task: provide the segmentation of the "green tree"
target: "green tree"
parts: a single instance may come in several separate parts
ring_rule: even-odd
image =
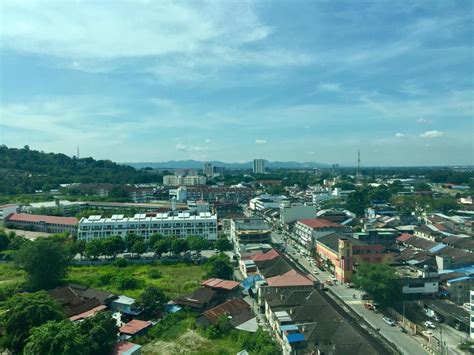
[[[147,247],[144,241],[138,241],[133,245],[132,250],[132,252],[138,254],[138,256],[139,256],[147,251]]]
[[[429,184],[425,183],[416,183],[414,187],[414,191],[421,192],[427,191],[431,191],[431,188]]]
[[[106,238],[104,241],[104,248],[106,252],[106,254],[111,256],[115,259],[117,254],[122,253],[124,252],[126,247],[125,242],[120,236],[111,236],[113,237]]]
[[[87,337],[79,333],[76,324],[68,320],[63,320],[61,321],[50,321],[36,328],[33,328],[24,349],[23,354],[27,355],[48,354],[57,354],[80,355],[89,354],[89,343]]]
[[[217,249],[221,252],[232,250],[232,245],[230,241],[225,237],[220,237],[216,242],[216,249]]]
[[[200,255],[201,251],[206,249],[208,247],[208,243],[206,239],[202,237],[198,236],[191,236],[187,239],[188,245],[190,250],[195,251],[197,255]]]
[[[171,246],[171,251],[176,255],[178,255],[188,250],[188,244],[186,240],[184,239],[178,238],[176,238],[172,241]]]
[[[87,318],[79,324],[80,333],[84,335],[87,338],[91,355],[100,354],[112,354],[113,349],[117,341],[118,328],[115,320],[110,312],[99,312],[93,317]]]
[[[350,211],[354,213],[358,216],[363,216],[365,212],[365,210],[369,205],[369,204],[366,191],[361,190],[357,190],[356,192],[350,193],[347,199],[346,206],[346,208]]]
[[[70,254],[62,244],[53,241],[49,239],[39,239],[34,242],[25,244],[16,252],[14,259],[17,265],[28,273],[28,283],[33,290],[46,289],[51,289],[58,285],[59,281],[66,276],[68,264],[70,260]]]
[[[218,255],[215,255],[208,259],[204,266],[207,273],[206,277],[210,278],[233,279],[233,268],[229,258],[226,254],[222,253]]]
[[[4,251],[5,250],[9,247],[10,243],[10,239],[8,237],[7,233],[5,233],[5,231],[0,229],[0,251]]]
[[[163,309],[163,305],[167,299],[165,293],[160,289],[154,286],[148,286],[141,294],[137,300],[137,304],[143,311],[144,315],[151,317],[155,316],[160,311]]]
[[[6,311],[2,314],[1,319],[5,332],[5,344],[7,348],[15,352],[21,352],[24,346],[32,328],[40,326],[48,321],[55,320],[60,320],[64,319],[64,315],[58,303],[51,299],[45,291],[39,291],[41,292],[20,294],[15,295],[6,301],[4,308]]]
[[[73,242],[73,243],[70,247],[70,251],[73,256],[74,256],[77,254],[79,254],[82,261],[82,259],[86,249],[86,241],[84,240],[77,240]]]
[[[372,296],[376,302],[380,303],[383,307],[392,306],[399,298],[400,300],[401,291],[396,274],[394,269],[387,264],[375,264],[363,263],[358,266],[353,279],[355,286],[363,290]]]
[[[158,241],[154,244],[153,251],[159,256],[157,257],[161,257],[162,254],[165,253],[169,252],[168,242],[165,240],[163,239]]]
[[[104,251],[105,251],[103,240],[99,239],[93,239],[86,243],[85,252],[86,256],[89,258],[97,259],[99,256],[104,255]]]

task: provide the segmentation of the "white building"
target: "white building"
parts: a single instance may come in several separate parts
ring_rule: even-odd
[[[176,175],[167,175],[163,176],[163,185],[168,186],[188,186],[201,185],[205,185],[207,180],[205,176],[193,175],[182,176]]]
[[[16,213],[18,210],[19,206],[15,204],[8,204],[0,206],[0,225],[4,225],[3,224],[9,215]]]
[[[345,199],[352,193],[356,191],[354,190],[343,190],[340,188],[334,188],[331,193],[333,197],[344,199]]]
[[[114,215],[110,218],[103,218],[98,215],[91,216],[87,218],[83,218],[79,221],[78,234],[78,239],[88,241],[95,238],[103,238],[116,235],[120,236],[124,238],[128,234],[135,234],[143,237],[147,239],[152,235],[156,233],[166,236],[173,236],[184,237],[192,235],[201,236],[209,240],[217,240],[217,215],[209,212],[206,212],[195,215],[188,213],[175,213],[137,214],[133,217],[127,218],[122,215]]]
[[[254,159],[253,164],[253,173],[261,174],[265,173],[265,160],[263,159]]]
[[[187,188],[184,186],[180,186],[179,188],[175,189],[170,189],[169,192],[170,198],[175,198],[177,202],[182,202],[187,200]]]
[[[249,203],[249,208],[254,211],[262,211],[263,209],[270,208],[279,209],[281,203],[288,200],[286,196],[282,196],[261,195],[250,200]]]
[[[206,162],[203,165],[203,174],[208,177],[213,177],[213,172],[214,172],[212,163]]]
[[[295,225],[294,233],[297,240],[300,244],[308,248],[313,248],[316,240],[323,236],[327,235],[331,233],[337,232],[344,235],[351,236],[351,229],[340,224],[334,223],[328,220],[320,218],[316,219],[315,218],[311,219],[306,219],[298,220]]]
[[[297,220],[315,218],[316,216],[316,206],[307,205],[299,203],[290,204],[289,201],[285,201],[280,204],[280,221],[282,224],[286,224],[297,221]]]

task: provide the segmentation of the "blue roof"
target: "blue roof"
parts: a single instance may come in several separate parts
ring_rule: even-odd
[[[289,334],[285,337],[287,337],[289,343],[301,342],[304,341],[304,335],[300,333],[291,333],[293,334]]]
[[[452,279],[446,281],[450,283],[456,282],[463,281],[471,279],[474,279],[474,276],[464,276],[462,277],[461,277],[456,278]]]
[[[243,288],[247,290],[253,287],[257,281],[263,280],[263,279],[260,275],[256,274],[258,275],[253,275],[248,277],[244,280],[241,282]]]
[[[429,248],[429,252],[434,253],[435,253],[447,246],[444,244],[440,243],[436,245],[430,249]]]
[[[293,324],[288,324],[290,325],[284,325],[279,328],[283,331],[295,330],[298,330],[298,327],[297,326]]]
[[[165,310],[170,313],[175,313],[181,310],[182,308],[181,306],[174,304],[168,304],[165,306]]]

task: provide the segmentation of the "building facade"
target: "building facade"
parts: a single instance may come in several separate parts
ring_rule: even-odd
[[[179,176],[181,175],[167,175],[163,176],[163,185],[168,186],[184,186],[205,185],[207,181],[207,180],[205,176],[195,175]]]
[[[15,204],[8,204],[0,206],[0,226],[2,226],[5,222],[8,217],[13,214],[17,212],[19,206]]]
[[[471,290],[470,293],[470,338],[473,339],[474,339],[474,290]]]
[[[73,217],[62,217],[41,215],[37,215],[21,213],[15,213],[6,218],[5,223],[7,227],[24,230],[28,230],[49,233],[61,233],[66,232],[75,235],[77,231],[78,220]]]
[[[265,160],[263,159],[254,159],[253,164],[253,173],[257,174],[261,174],[265,173]]]
[[[211,163],[207,162],[206,161],[203,165],[203,174],[208,177],[213,177],[213,165]]]
[[[314,218],[312,219],[306,219],[298,220],[295,225],[294,233],[296,238],[299,243],[307,248],[311,249],[315,246],[315,241],[322,236],[332,233],[336,232],[350,236],[351,232],[351,229],[340,224],[329,221],[325,219],[319,218]]]
[[[124,238],[129,234],[135,234],[143,237],[147,240],[152,235],[157,233],[166,236],[186,237],[191,235],[204,237],[209,240],[217,240],[217,215],[209,212],[205,212],[192,215],[189,213],[159,213],[137,214],[133,217],[127,218],[122,215],[114,215],[110,218],[103,218],[97,215],[86,218],[82,218],[79,222],[78,235],[78,239],[88,241],[97,238],[103,238],[116,235],[120,236]]]

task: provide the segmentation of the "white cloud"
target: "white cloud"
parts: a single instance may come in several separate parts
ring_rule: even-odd
[[[191,152],[202,152],[208,150],[207,148],[198,146],[187,145],[181,144],[183,143],[179,143],[176,145],[176,149],[180,151]]]
[[[432,122],[433,121],[422,118],[418,118],[416,122],[419,124],[431,124]]]
[[[266,140],[262,139],[256,139],[255,142],[255,144],[266,144],[267,142]]]
[[[317,87],[318,91],[333,92],[337,92],[341,91],[341,87],[340,84],[336,83],[319,83]]]
[[[396,133],[395,136],[397,138],[404,138],[407,136],[403,133]]]
[[[205,141],[206,143],[210,143],[211,141],[211,139],[207,138]]]
[[[435,130],[431,130],[433,131],[427,131],[421,134],[420,135],[421,139],[422,138],[430,139],[437,138],[441,137],[445,135],[445,133]]]

